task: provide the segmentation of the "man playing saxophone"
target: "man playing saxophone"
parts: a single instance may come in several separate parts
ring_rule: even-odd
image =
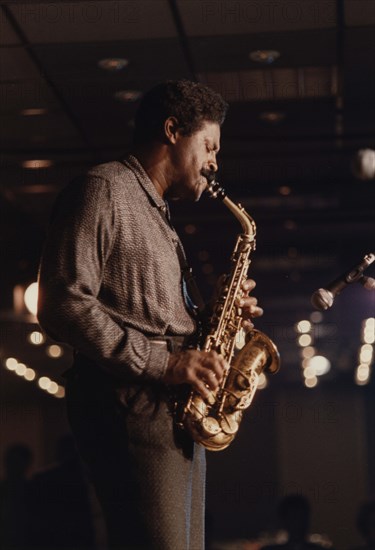
[[[50,336],[74,347],[74,365],[67,375],[66,393],[69,422],[103,508],[107,523],[110,548],[137,548],[167,550],[202,550],[204,546],[204,505],[205,465],[204,448],[194,443],[189,434],[176,430],[170,412],[168,388],[187,383],[206,400],[218,387],[227,367],[224,359],[216,350],[202,351],[187,347],[197,328],[197,319],[190,303],[182,273],[186,261],[181,243],[170,221],[167,199],[198,201],[207,184],[207,171],[216,173],[220,139],[220,128],[228,108],[221,96],[203,85],[187,81],[176,81],[158,85],[144,96],[137,113],[132,154],[122,160],[95,166],[84,176],[73,181],[60,195],[54,209],[40,266],[39,321]],[[248,295],[256,284],[250,279],[243,283],[243,296],[238,304],[245,328],[252,328],[251,318],[263,314],[255,298]]]

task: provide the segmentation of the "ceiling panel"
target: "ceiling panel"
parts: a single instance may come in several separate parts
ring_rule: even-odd
[[[163,37],[174,37],[176,33],[172,17],[166,0],[140,0],[104,1],[69,2],[29,3],[9,5],[19,25],[31,43],[61,43],[109,41],[124,39],[129,40]]]
[[[297,69],[277,68],[258,70],[233,72],[207,73],[199,74],[200,80],[220,93],[228,102],[247,101],[282,100],[330,97],[335,95],[337,86],[336,79],[336,67],[301,67]]]
[[[0,6],[0,46],[8,45],[12,45],[21,44],[18,36],[11,25],[8,21],[4,12]]]
[[[127,89],[135,90],[136,88],[133,81],[124,82],[110,81],[95,79],[82,79],[74,75],[72,75],[63,80],[59,78],[54,79],[55,86],[58,86],[63,98],[71,107],[75,111],[83,109],[82,111],[100,115],[100,109],[106,110],[111,107],[117,110],[122,109],[122,103],[114,98],[115,92],[126,88]],[[129,105],[133,112],[132,103],[124,105]]]
[[[223,0],[219,2],[206,2],[199,0],[177,0],[186,32],[190,36],[234,35],[249,33],[272,32],[331,28],[336,26],[336,0],[301,0],[290,2],[282,0],[265,0],[261,2],[250,2],[246,0],[239,0],[235,2],[231,0]]]
[[[82,118],[85,128],[89,135],[90,143],[92,147],[100,149],[107,149],[110,151],[114,149],[119,149],[121,153],[120,157],[124,157],[125,152],[129,150],[132,141],[133,129],[129,121],[120,117],[114,118],[105,117],[105,112],[103,116]],[[111,161],[118,156],[111,154]]]
[[[233,140],[243,140],[244,144],[240,154],[245,159],[251,149],[251,144],[246,141],[250,139],[251,141],[262,140],[256,150],[263,149],[267,153],[270,141],[291,141],[291,151],[297,154],[294,148],[294,141],[303,140],[307,141],[307,149],[309,140],[322,140],[328,136],[332,139],[335,133],[335,116],[334,101],[330,99],[312,99],[301,101],[288,101],[275,103],[272,109],[285,115],[284,120],[278,124],[267,124],[261,121],[259,117],[262,112],[269,112],[271,108],[271,103],[259,103],[258,107],[245,102],[231,103],[223,131],[224,139]],[[235,155],[235,150],[230,152]],[[285,154],[285,148],[282,149]]]
[[[239,35],[234,38],[230,36],[214,36],[194,37],[189,41],[195,65],[198,71],[205,70],[243,70],[253,68],[258,69],[260,65],[249,58],[250,53],[257,50],[276,50],[281,54],[272,66],[280,67],[309,66],[319,66],[332,65],[337,62],[337,38],[335,28],[326,30],[298,32],[251,34]]]
[[[11,47],[7,48],[0,48],[0,81],[9,81],[31,79],[37,79],[40,77],[40,73],[34,64],[27,51],[21,47]]]
[[[23,80],[12,82],[8,82],[0,83],[0,113],[19,114],[22,110],[29,109],[41,109],[56,110],[60,108],[60,104],[47,84],[43,79],[35,80]]]
[[[63,76],[65,79],[67,75],[84,79],[88,78],[97,80],[101,79],[103,83],[122,82],[126,83],[130,79],[147,77],[151,79],[163,80],[172,76],[185,76],[189,74],[186,62],[180,47],[179,42],[175,39],[155,39],[141,42],[128,40],[120,42],[79,44],[79,55],[77,55],[77,44],[51,44],[33,47],[34,52],[50,77]],[[107,58],[125,58],[129,64],[120,71],[107,71],[98,67],[98,61]]]
[[[347,96],[345,106],[344,131],[346,135],[358,136],[361,137],[361,147],[363,147],[375,149],[375,107],[374,103],[370,103],[353,98],[349,99]]]
[[[292,186],[292,192],[291,197],[284,198],[284,207],[283,212],[286,216],[292,207],[295,191],[302,194],[312,192],[320,197],[325,209],[333,206],[331,202],[323,203],[326,198],[337,192],[336,186],[332,182],[347,181],[351,179],[350,162],[344,153],[340,155],[332,151],[322,151],[311,156],[308,150],[299,150],[291,141],[288,153],[285,146],[282,155],[276,151],[269,151],[267,140],[262,140],[262,146],[251,141],[247,145],[247,156],[242,155],[239,147],[237,154],[231,147],[231,154],[223,153],[220,163],[219,179],[236,189],[236,194],[241,194],[243,199],[248,193],[250,202],[257,196],[271,197],[272,201],[278,193],[279,186],[287,184]],[[226,140],[222,143],[224,151],[228,151],[229,145]],[[271,202],[265,203],[265,207],[269,207]]]
[[[85,171],[90,164],[91,160],[87,158],[85,162],[77,156],[77,162],[72,162],[71,160],[58,158],[54,161],[55,156],[50,154],[48,156],[54,163],[51,167],[44,169],[27,169],[22,166],[22,161],[30,157],[30,153],[21,155],[18,158],[14,157],[10,160],[9,156],[6,161],[2,163],[3,165],[1,181],[3,187],[17,191],[20,189],[25,192],[27,187],[35,191],[38,187],[46,189],[49,186],[52,191],[64,185],[75,177],[80,172]]]
[[[343,52],[345,67],[343,74],[344,86],[344,95],[348,98],[356,98],[361,102],[366,98],[372,104],[374,103],[375,91],[375,27],[347,28]]]
[[[43,149],[47,149],[57,147],[83,147],[82,139],[78,133],[76,128],[65,114],[55,112],[47,114],[48,116],[29,117],[4,115],[2,118],[2,124],[1,143],[3,148],[19,148],[30,147]]]
[[[360,26],[375,25],[375,2],[372,0],[345,0],[345,22],[347,26]]]

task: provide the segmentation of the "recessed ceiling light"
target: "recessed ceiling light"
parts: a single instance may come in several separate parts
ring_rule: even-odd
[[[280,186],[278,190],[281,195],[286,196],[290,195],[291,191],[291,188],[288,186]]]
[[[120,101],[125,102],[134,102],[138,100],[141,96],[143,94],[139,91],[135,90],[124,90],[120,91],[117,91],[114,95],[115,98]]]
[[[274,63],[280,56],[280,52],[279,52],[275,50],[258,50],[250,52],[249,56],[251,60],[257,62],[257,63],[270,64]]]
[[[268,112],[263,112],[259,114],[259,119],[265,122],[272,124],[277,124],[281,122],[286,118],[286,114],[282,112],[272,111],[266,111]]]
[[[114,72],[119,71],[123,69],[127,66],[128,66],[129,62],[127,59],[123,58],[106,58],[99,61],[98,65],[101,69]]]
[[[51,167],[54,164],[53,161],[47,159],[43,159],[41,160],[26,160],[22,162],[22,166],[23,168],[32,169],[42,169]]]
[[[44,108],[28,108],[20,111],[20,114],[24,116],[38,116],[46,114],[48,111],[48,109]]]
[[[284,223],[284,228],[288,230],[295,230],[297,227],[297,223],[292,220],[286,220]],[[288,257],[296,257],[295,255],[293,256],[289,250],[288,252]]]

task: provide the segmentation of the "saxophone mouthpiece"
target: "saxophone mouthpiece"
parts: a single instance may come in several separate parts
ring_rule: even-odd
[[[226,196],[226,194],[224,190],[217,181],[212,181],[207,187],[206,191],[208,192],[211,198],[213,198],[223,200]]]
[[[215,171],[208,169],[204,169],[201,171],[201,175],[206,178],[208,186],[215,182]]]
[[[224,199],[226,195],[224,190],[216,180],[215,182],[215,172],[211,170],[202,170],[201,175],[206,178],[207,182],[207,186],[206,190],[211,198],[218,198],[222,200]]]

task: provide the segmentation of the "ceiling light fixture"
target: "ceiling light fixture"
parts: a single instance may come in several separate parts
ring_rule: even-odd
[[[38,160],[26,160],[22,162],[22,167],[28,169],[44,169],[53,166],[53,161],[46,159],[40,159]]]
[[[20,114],[23,116],[38,116],[43,115],[48,113],[48,109],[44,108],[28,108],[20,110]]]
[[[275,62],[280,56],[281,55],[279,51],[273,50],[257,50],[249,53],[249,58],[253,61],[258,63],[267,64],[271,64]]]
[[[270,111],[266,111],[268,112],[263,112],[259,114],[259,119],[264,122],[266,122],[272,124],[277,124],[281,122],[286,118],[286,114],[284,112]]]
[[[288,186],[280,186],[278,190],[280,195],[287,196],[291,194],[291,188]]]
[[[129,62],[127,59],[123,58],[107,58],[100,60],[98,63],[99,68],[110,72],[114,72],[119,71],[123,69],[127,66],[128,66]]]
[[[142,94],[140,91],[134,90],[123,90],[115,92],[114,96],[117,100],[128,103],[135,102],[140,98]]]

